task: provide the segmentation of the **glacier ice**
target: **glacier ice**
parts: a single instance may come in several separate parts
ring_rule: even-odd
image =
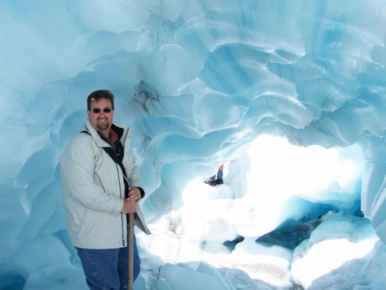
[[[0,4],[0,34],[1,44],[0,99],[3,109],[0,118],[1,137],[0,196],[0,289],[86,289],[80,267],[64,226],[60,186],[57,171],[58,160],[65,144],[82,127],[84,120],[84,98],[91,90],[109,87],[117,97],[117,118],[119,123],[130,124],[134,130],[135,154],[141,165],[140,169],[143,185],[148,194],[144,203],[146,214],[156,232],[150,240],[140,237],[144,264],[142,275],[136,285],[138,289],[189,289],[183,278],[190,277],[200,285],[214,289],[279,289],[299,285],[313,289],[382,289],[385,281],[377,265],[384,265],[386,233],[385,197],[386,151],[386,97],[385,3],[380,0],[342,2],[313,0],[179,1],[145,0],[137,3],[120,0],[67,0],[51,1],[3,0]],[[322,266],[310,281],[303,271],[321,255],[325,257],[342,247],[363,253],[362,257],[344,256],[334,268]],[[202,181],[213,173],[220,163],[226,163],[225,185],[210,189]],[[277,142],[258,143],[265,138],[276,138]],[[286,234],[291,230],[300,234],[300,238]],[[248,265],[240,267],[239,259],[245,260]],[[362,273],[356,277],[350,276],[350,271]],[[197,211],[202,213],[202,220],[197,220]],[[257,263],[248,262],[259,255]]]

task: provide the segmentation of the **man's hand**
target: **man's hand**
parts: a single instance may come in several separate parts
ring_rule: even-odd
[[[128,197],[128,198],[124,200],[122,211],[122,212],[126,214],[135,213],[136,211],[137,206],[137,202],[141,199],[141,194],[139,189],[135,187],[133,187],[129,190]]]
[[[136,187],[131,187],[129,191],[129,195],[128,193],[129,198],[134,198],[137,203],[141,198],[141,194],[140,190]]]
[[[136,200],[134,198],[130,198],[125,199],[123,205],[122,212],[125,214],[129,214],[134,213],[136,212],[137,204]]]

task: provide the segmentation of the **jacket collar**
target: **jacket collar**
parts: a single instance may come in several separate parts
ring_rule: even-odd
[[[90,134],[96,143],[99,147],[111,147],[111,145],[102,138],[101,137],[96,130],[90,123],[88,119],[86,122],[86,129]],[[120,140],[124,147],[126,143],[128,138],[129,129],[124,127],[119,127],[114,124],[112,124],[112,129],[120,136]]]

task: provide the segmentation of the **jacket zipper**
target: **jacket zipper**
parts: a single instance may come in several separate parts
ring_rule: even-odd
[[[121,216],[121,221],[122,237],[122,246],[125,247],[124,230],[124,226],[123,215],[121,212],[120,218]],[[122,198],[122,190],[120,180],[120,175],[118,165],[116,164],[117,173],[119,188],[120,197]]]

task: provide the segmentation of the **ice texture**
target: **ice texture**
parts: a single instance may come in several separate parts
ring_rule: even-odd
[[[292,286],[313,289],[360,289],[383,290],[386,281],[380,269],[384,269],[386,232],[386,139],[386,52],[385,48],[386,6],[383,0],[334,1],[308,0],[188,0],[184,1],[64,0],[2,0],[0,4],[0,100],[2,104],[0,152],[0,289],[87,289],[79,263],[65,228],[62,195],[58,171],[58,161],[65,145],[83,126],[85,119],[85,98],[93,89],[108,88],[116,95],[116,121],[133,129],[134,154],[138,161],[141,184],[147,192],[143,205],[146,217],[156,231],[152,238],[140,237],[144,270],[136,284],[137,290],[240,289],[285,289]],[[296,175],[297,160],[288,161],[279,147],[270,147],[273,154],[258,155],[264,147],[254,147],[258,138],[265,135],[275,136],[290,146],[299,146],[309,161],[308,172],[313,172],[324,164],[331,168],[320,172],[320,178],[302,173]],[[346,255],[331,273],[331,266],[321,267],[309,280],[303,270],[320,257],[315,252],[332,255],[331,249],[357,249],[364,249],[354,262]],[[203,183],[222,163],[226,164],[225,185],[210,189]],[[197,207],[187,208],[186,194],[199,198],[205,195],[205,207],[190,199]],[[305,180],[314,180],[318,185],[287,188],[291,182],[301,186]],[[278,175],[263,184],[262,176],[268,172]],[[260,162],[269,155],[268,162],[259,167],[253,160]],[[194,219],[201,208],[203,220]],[[358,271],[362,274],[355,277],[347,275]],[[187,278],[197,284],[185,283]]]

